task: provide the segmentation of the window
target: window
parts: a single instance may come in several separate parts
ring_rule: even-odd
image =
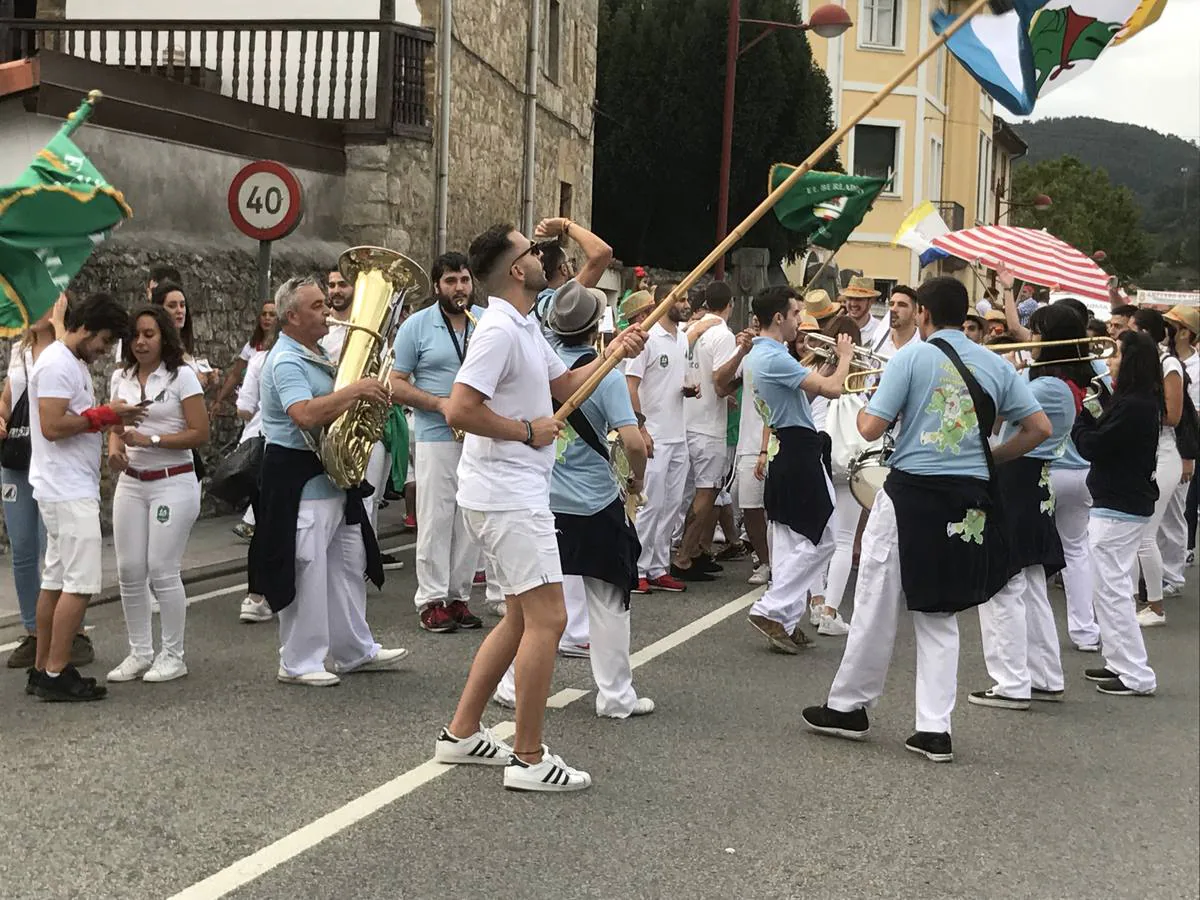
[[[863,45],[870,46],[902,49],[901,33],[901,24],[902,0],[862,0],[860,20],[861,24],[861,41]]]
[[[560,182],[559,217],[571,218],[572,201],[573,189],[571,184],[566,182]]]
[[[992,147],[992,141],[988,135],[981,133],[979,137],[978,175],[976,207],[976,222],[990,224],[989,209],[991,205]]]
[[[544,24],[544,35],[542,43],[543,61],[543,72],[547,78],[555,83],[560,83],[561,45],[561,7],[560,0],[548,0],[547,13]]]
[[[941,139],[937,137],[931,137],[929,151],[929,165],[926,194],[930,201],[936,203],[941,200],[941,192],[943,177],[943,145]]]
[[[853,173],[860,176],[879,177],[886,177],[898,169],[899,127],[891,126],[860,124],[854,128],[853,157]],[[897,183],[888,193],[898,194],[900,191]]]

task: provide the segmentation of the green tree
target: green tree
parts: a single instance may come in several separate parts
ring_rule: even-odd
[[[1101,266],[1125,280],[1139,277],[1150,270],[1156,251],[1141,225],[1141,215],[1133,196],[1126,187],[1113,186],[1105,169],[1089,167],[1073,156],[1063,156],[1017,169],[1013,181],[1013,199],[1015,204],[1031,204],[1035,195],[1046,194],[1052,198],[1052,206],[1042,213],[1025,207],[1013,210],[1012,223],[1026,227],[1043,228],[1088,255],[1100,250],[1108,254]]]
[[[593,217],[596,231],[612,244],[620,259],[683,269],[695,264],[715,245],[728,0],[600,0]],[[768,171],[774,162],[799,163],[831,133],[831,102],[827,77],[813,62],[805,33],[779,29],[741,57],[738,62],[729,212],[731,229],[766,196]],[[806,240],[782,228],[773,216],[765,216],[742,241],[746,245],[768,247],[773,262],[802,252]],[[792,0],[743,0],[742,17],[799,23],[797,5]],[[819,168],[839,170],[836,153],[830,153]],[[743,44],[757,34],[758,26],[748,26]]]

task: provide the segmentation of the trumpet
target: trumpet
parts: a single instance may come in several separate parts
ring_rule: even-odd
[[[811,332],[806,335],[805,341],[807,350],[824,363],[837,364],[836,340],[820,332]],[[886,364],[886,358],[882,357],[859,345],[854,345],[851,361],[851,368],[857,370],[877,370]]]
[[[855,394],[862,393],[872,390],[876,387],[875,381],[884,371],[884,367],[882,367],[853,371],[848,374],[843,384],[843,393]]]

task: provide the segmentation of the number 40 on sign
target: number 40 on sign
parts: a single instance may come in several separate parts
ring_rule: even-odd
[[[258,267],[259,302],[270,298],[270,271],[271,243],[289,235],[300,223],[303,216],[303,195],[299,180],[287,167],[275,161],[264,160],[247,164],[235,175],[228,190],[227,201],[229,213],[235,227],[245,235],[259,242]]]

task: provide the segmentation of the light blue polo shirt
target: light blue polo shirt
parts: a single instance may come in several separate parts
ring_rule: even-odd
[[[798,426],[816,431],[808,398],[800,386],[812,372],[793,358],[783,344],[771,338],[760,336],[753,339],[751,350],[743,363],[743,368],[750,370],[756,405],[767,424],[774,429]]]
[[[557,351],[563,347],[557,334],[546,325],[547,318],[552,308],[554,296],[558,289],[547,287],[539,293],[535,303],[533,315],[535,315],[541,324],[541,330],[548,343]]]
[[[310,449],[301,430],[286,412],[293,404],[329,394],[333,391],[335,369],[322,365],[317,360],[330,361],[323,349],[316,352],[309,350],[287,335],[281,333],[265,361],[260,386],[260,402],[263,433],[267,443],[295,449]],[[301,500],[330,499],[344,494],[323,474],[308,480],[303,490]],[[319,442],[319,432],[312,435],[314,443]]]
[[[409,316],[400,327],[394,342],[394,371],[410,374],[412,385],[425,392],[440,397],[448,397],[461,364],[454,342],[437,302]],[[441,413],[413,408],[414,438],[415,442],[451,442],[455,438]],[[465,352],[475,328],[468,319],[464,333],[456,332],[459,348]],[[473,306],[471,310],[477,321],[484,314],[484,307]]]
[[[1070,436],[1075,419],[1075,407],[1074,396],[1066,382],[1057,377],[1045,376],[1030,380],[1026,369],[1024,375],[1034,397],[1050,420],[1053,434],[1041,444],[1025,455],[1031,458],[1054,462],[1062,457],[1071,443]],[[1017,431],[1016,425],[1005,420],[1000,437],[1001,444],[1006,441]]]
[[[550,489],[550,507],[553,512],[584,516],[594,515],[612,503],[618,496],[618,486],[611,467],[568,423],[561,432],[555,446],[556,454]],[[637,424],[625,378],[616,370],[608,373],[581,408],[586,418],[601,441],[607,443],[607,434],[614,429]],[[554,349],[569,368],[584,354],[595,352],[589,347],[567,347],[560,345]]]
[[[959,330],[944,329],[933,334],[928,341],[909,341],[887,364],[876,391],[865,409],[868,413],[891,422],[902,419],[889,465],[908,474],[965,476],[988,480],[989,474],[981,442],[978,420],[967,387],[949,358],[929,340],[943,338],[951,345],[996,405],[996,416],[1015,423],[1041,410],[1029,387],[1013,366],[996,353],[974,343]]]

